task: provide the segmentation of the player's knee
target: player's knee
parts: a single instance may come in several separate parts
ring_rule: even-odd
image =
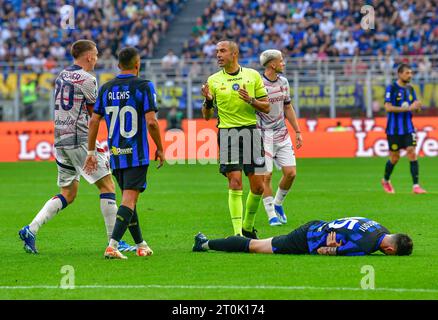
[[[396,155],[391,155],[390,160],[393,165],[394,165],[399,161],[400,157],[400,155],[398,154]]]
[[[229,189],[234,190],[242,190],[242,181],[240,179],[234,178],[230,178],[229,181]]]
[[[264,178],[264,182],[266,183],[270,183],[272,180],[272,173],[269,173],[265,174]]]
[[[258,184],[256,184],[251,186],[251,188],[250,188],[252,193],[256,195],[262,195],[264,191],[264,184],[262,183]]]
[[[284,172],[284,176],[287,180],[291,181],[295,179],[296,175],[296,170],[292,169],[290,170],[288,170]]]

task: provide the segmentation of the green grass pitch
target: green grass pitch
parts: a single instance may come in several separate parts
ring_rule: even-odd
[[[414,239],[414,253],[408,257],[387,257],[380,254],[366,257],[287,256],[216,252],[198,253],[191,252],[194,235],[200,230],[211,238],[231,235],[232,229],[228,211],[226,179],[221,176],[216,165],[168,165],[158,171],[153,164],[149,171],[147,191],[141,195],[138,207],[143,235],[155,252],[152,257],[140,258],[130,253],[128,261],[110,261],[103,258],[106,241],[105,230],[100,210],[97,190],[82,180],[76,201],[42,228],[37,239],[40,255],[26,255],[16,233],[22,226],[28,224],[47,199],[58,192],[56,185],[56,165],[52,163],[0,163],[1,193],[0,218],[0,299],[260,299],[438,299],[438,183],[437,158],[420,158],[420,182],[430,193],[426,195],[412,195],[408,162],[403,158],[395,169],[392,179],[397,195],[386,195],[381,188],[380,181],[386,159],[368,159],[298,159],[298,177],[284,205],[290,221],[285,226],[269,227],[263,208],[259,209],[256,224],[261,237],[283,234],[312,219],[331,219],[348,216],[364,216],[377,220],[393,232],[406,232]],[[68,290],[58,288],[64,275],[60,269],[69,264],[74,270],[76,289]],[[361,280],[369,274],[361,273],[362,267],[370,265],[375,271],[375,290],[361,290]],[[278,181],[280,173],[275,172],[274,183]],[[248,190],[248,182],[245,178],[245,197]],[[133,243],[128,232],[124,239]]]

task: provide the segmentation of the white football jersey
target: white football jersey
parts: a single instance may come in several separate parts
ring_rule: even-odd
[[[87,105],[92,105],[96,102],[97,94],[97,82],[95,77],[89,73],[83,70],[80,66],[72,65],[62,71],[58,76],[55,83],[54,103],[55,147],[58,148],[71,149],[87,143],[88,137],[88,125],[89,117]]]
[[[270,112],[267,114],[260,112],[256,112],[257,116],[257,126],[264,131],[272,130],[276,141],[280,138],[285,138],[289,136],[285,122],[284,105],[291,103],[290,90],[288,80],[282,76],[278,76],[277,81],[271,81],[264,76],[263,77],[263,81],[268,93],[268,97],[271,108]]]

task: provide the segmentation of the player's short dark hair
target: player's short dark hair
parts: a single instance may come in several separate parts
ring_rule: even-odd
[[[118,61],[120,66],[123,70],[127,70],[134,69],[137,58],[139,55],[139,53],[137,49],[133,47],[126,47],[121,50],[118,55]]]
[[[410,65],[403,63],[401,64],[400,64],[397,70],[398,74],[400,74],[404,72],[405,70],[409,70],[413,68],[410,67]]]
[[[396,248],[396,255],[402,256],[407,255],[411,255],[411,254],[413,250],[413,242],[411,238],[408,235],[404,234],[396,234],[394,235],[393,235]]]
[[[74,59],[76,59],[86,52],[91,50],[96,47],[96,43],[90,40],[89,40],[82,39],[77,41],[72,44],[70,52]]]

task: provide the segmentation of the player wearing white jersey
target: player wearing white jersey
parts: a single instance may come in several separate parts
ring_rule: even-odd
[[[260,57],[260,63],[265,69],[263,76],[263,80],[268,93],[271,110],[268,114],[257,113],[258,127],[262,130],[265,149],[265,161],[267,169],[264,182],[265,186],[263,196],[263,200],[266,212],[271,226],[281,225],[287,223],[287,217],[283,208],[283,202],[292,185],[296,175],[296,162],[292,143],[286,126],[285,119],[290,123],[296,134],[296,147],[300,148],[303,142],[299,126],[296,115],[291,103],[289,84],[287,79],[280,75],[284,70],[285,64],[281,52],[277,50],[265,50]],[[275,197],[273,197],[272,182],[272,173],[274,163],[283,173]]]
[[[24,249],[29,253],[38,253],[35,243],[36,235],[41,226],[47,222],[74,200],[77,194],[80,176],[84,177],[90,184],[95,184],[100,192],[100,204],[106,227],[108,240],[111,236],[115,222],[117,209],[115,198],[115,186],[111,176],[108,159],[103,149],[97,146],[95,153],[98,159],[98,170],[89,176],[82,168],[87,156],[88,123],[90,115],[97,97],[97,87],[96,78],[90,74],[96,64],[98,51],[94,42],[87,40],[78,40],[71,46],[71,53],[74,59],[74,64],[63,70],[56,79],[54,97],[55,155],[58,172],[58,185],[60,189],[60,193],[48,200],[44,206],[29,225],[22,228],[18,233],[24,244]],[[122,243],[124,251],[133,248]]]

